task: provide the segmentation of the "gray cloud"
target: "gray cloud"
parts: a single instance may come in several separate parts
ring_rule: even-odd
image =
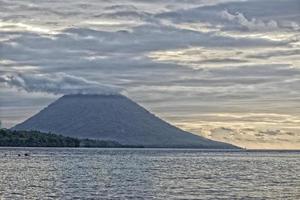
[[[221,12],[221,17],[232,22],[241,26],[242,28],[246,28],[247,30],[256,31],[273,31],[279,28],[278,25],[278,24],[276,21],[272,20],[265,22],[256,18],[248,19],[241,13],[237,12],[233,14],[229,12],[226,10],[225,10]]]
[[[259,54],[255,54],[247,56],[250,58],[253,58],[266,59],[274,57],[278,57],[293,56],[300,56],[300,49],[293,49],[291,50],[274,50],[272,51]]]
[[[57,73],[55,74],[35,74],[37,75],[29,74],[25,74],[5,75],[0,77],[0,82],[4,83],[9,86],[24,90],[28,92],[44,92],[52,94],[107,94],[105,95],[114,94],[118,94],[122,89],[115,87],[106,85],[102,85],[97,82],[87,80],[83,78],[77,77],[63,73]]]

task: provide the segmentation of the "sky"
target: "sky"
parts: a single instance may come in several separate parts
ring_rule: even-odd
[[[94,0],[82,1],[76,0],[54,1],[28,0],[0,0],[0,118],[3,127],[9,128],[31,116],[64,94],[77,93],[90,93],[113,94],[122,93],[163,119],[187,131],[220,141],[229,142],[247,148],[270,149],[300,149],[300,0],[294,0],[166,0],[162,1],[132,0]]]

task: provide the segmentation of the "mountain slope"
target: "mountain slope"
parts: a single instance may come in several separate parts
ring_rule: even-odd
[[[108,140],[115,141],[125,145],[142,145],[146,147],[181,147],[204,148],[236,148],[232,145],[214,141],[186,132],[169,124],[157,117],[126,97],[121,95],[81,95],[65,95],[32,117],[20,124],[16,125],[13,129],[18,130],[36,130],[44,132],[50,132],[72,137],[95,139]]]

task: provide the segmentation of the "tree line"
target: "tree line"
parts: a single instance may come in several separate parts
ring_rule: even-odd
[[[68,137],[51,133],[44,133],[37,131],[20,131],[5,129],[0,129],[0,146],[5,147],[95,147],[104,148],[109,147],[113,148],[128,147],[141,147],[139,146],[126,146],[114,141],[104,141],[100,140],[82,139]]]

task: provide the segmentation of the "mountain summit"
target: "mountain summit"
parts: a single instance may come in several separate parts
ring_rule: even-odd
[[[62,97],[42,110],[37,114],[12,128],[15,130],[36,130],[44,132],[50,132],[72,137],[115,141],[125,145],[136,145],[148,147],[169,147],[212,148],[220,149],[229,148],[236,148],[235,146],[228,144],[207,139],[182,130],[166,122],[152,114],[145,109],[126,97],[121,95],[84,95],[79,94],[75,95],[66,95]]]

